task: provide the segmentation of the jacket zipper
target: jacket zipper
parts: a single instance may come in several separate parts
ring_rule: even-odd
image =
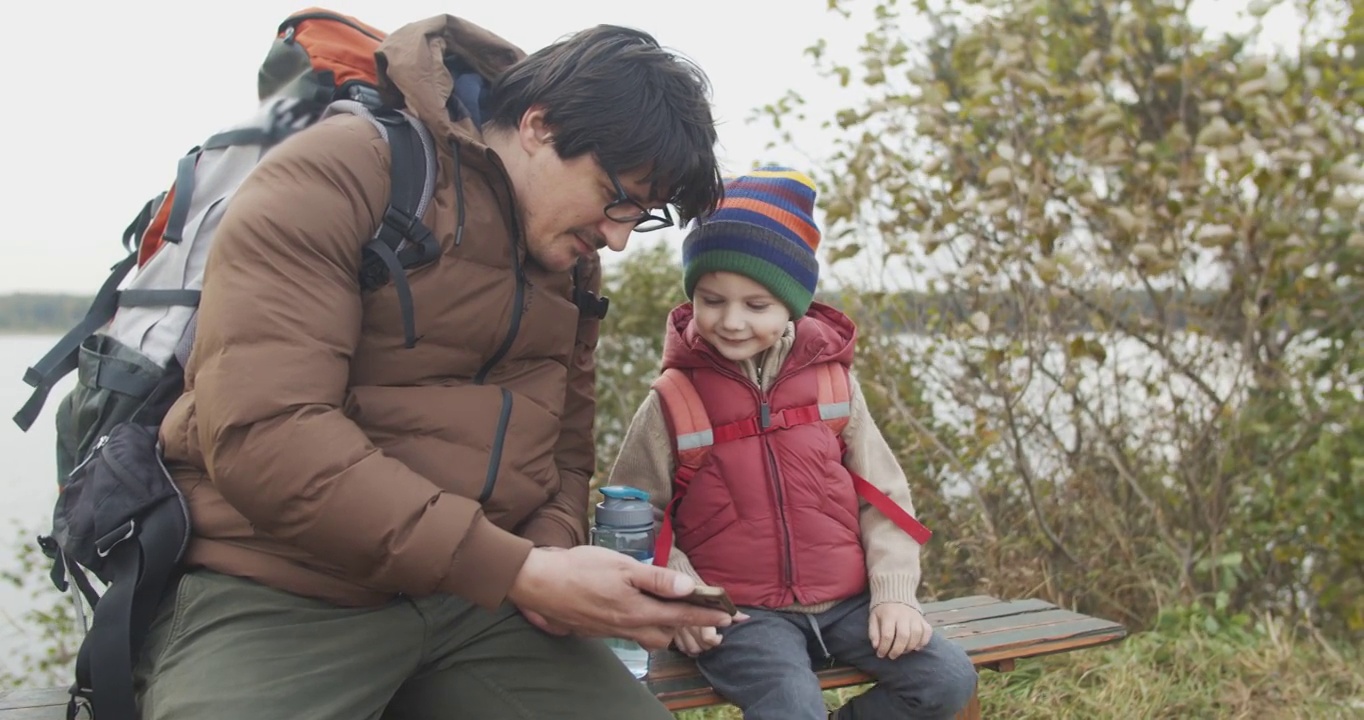
[[[512,311],[507,334],[499,347],[474,376],[473,382],[478,385],[485,384],[489,373],[508,353],[519,332],[524,305],[526,280],[519,256],[518,248],[521,232],[514,208],[511,214],[512,230],[509,236],[511,259],[515,280],[515,288]],[[512,405],[512,394],[507,388],[501,388],[502,398],[502,407],[494,437],[483,489],[479,497],[480,504],[491,497],[495,487]],[[515,197],[504,168],[501,172],[505,188],[511,198]],[[456,153],[460,150],[454,147]]]
[[[507,388],[501,388],[502,401],[501,409],[491,451],[483,489],[479,497],[479,503],[486,502],[491,496],[495,486],[504,446],[505,437],[512,408],[513,396]]]
[[[512,312],[508,333],[495,353],[487,360],[474,377],[474,382],[481,385],[485,383],[488,375],[496,364],[502,360],[509,351],[519,332],[524,305],[526,278],[519,257],[518,249],[521,232],[514,208],[511,217],[513,230],[509,237],[512,264],[515,278],[515,289]],[[510,197],[515,197],[511,190],[510,183],[503,170],[503,179]]]

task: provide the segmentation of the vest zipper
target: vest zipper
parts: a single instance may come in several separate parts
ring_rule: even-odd
[[[780,570],[780,580],[783,587],[794,591],[794,563],[790,527],[785,511],[783,487],[780,473],[774,452],[765,433],[760,436],[773,486],[781,534],[782,554],[783,561]],[[753,389],[760,404],[759,415],[762,430],[770,426],[770,413],[769,390],[773,390],[784,376],[779,375],[768,390],[762,389],[763,363],[759,362],[756,366],[758,380],[756,384],[741,374],[728,369],[723,370]]]
[[[783,555],[783,564],[781,575],[782,585],[788,589],[794,590],[794,584],[793,555],[791,547],[791,534],[789,524],[785,511],[781,480],[774,453],[767,438],[763,435],[762,442],[766,453],[773,482],[782,535]],[[767,416],[768,404],[764,399],[762,403],[763,415]]]
[[[762,440],[772,479],[782,535],[783,563],[781,570],[782,585],[794,592],[794,561],[791,546],[791,532],[785,511],[781,479],[773,450],[765,435]],[[785,374],[778,373],[771,386],[765,391],[761,386],[763,372],[761,363],[755,364],[758,380],[756,384],[746,376],[731,367],[712,358],[711,365],[717,371],[737,380],[751,389],[760,403],[760,419],[764,430],[770,423],[770,410],[769,395],[780,382],[810,365],[812,361],[791,369]]]

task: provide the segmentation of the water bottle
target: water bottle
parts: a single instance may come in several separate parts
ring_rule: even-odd
[[[622,552],[644,563],[653,563],[655,537],[653,508],[646,491],[626,486],[607,486],[599,489],[605,499],[595,506],[595,521],[591,531],[591,544]],[[632,640],[612,638],[605,641],[636,679],[642,679],[648,674],[650,661],[648,651]]]

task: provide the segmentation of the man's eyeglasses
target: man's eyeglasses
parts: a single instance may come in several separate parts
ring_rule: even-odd
[[[602,209],[606,217],[615,222],[634,225],[634,232],[650,232],[673,226],[675,223],[666,204],[661,209],[661,215],[646,209],[628,196],[615,172],[607,168],[606,173],[612,182],[617,193],[617,198]]]

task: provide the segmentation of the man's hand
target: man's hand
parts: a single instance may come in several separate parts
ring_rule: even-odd
[[[666,648],[676,628],[728,626],[735,619],[724,612],[661,599],[685,597],[695,588],[695,581],[683,573],[642,563],[618,552],[594,546],[580,546],[565,550],[532,549],[508,593],[508,600],[517,606],[532,623],[551,632],[558,630],[585,636],[628,638],[651,650]]]
[[[695,657],[708,650],[720,644],[723,638],[714,627],[682,627],[674,634],[673,641],[679,650],[688,656]]]
[[[932,635],[932,628],[918,609],[901,603],[883,603],[873,608],[870,614],[869,637],[877,652],[877,657],[894,660],[903,654],[921,649],[928,643]]]

